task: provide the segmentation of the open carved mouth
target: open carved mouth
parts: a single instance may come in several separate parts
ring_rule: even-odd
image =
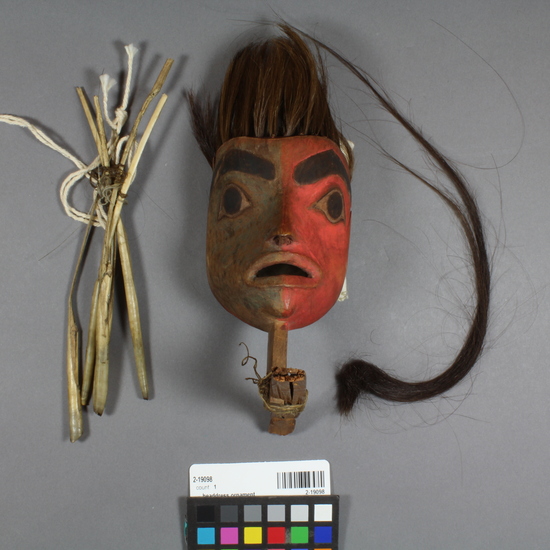
[[[311,275],[303,269],[297,266],[291,264],[285,263],[278,263],[271,265],[267,266],[261,269],[256,273],[255,278],[259,278],[279,276],[286,275],[302,277],[307,278],[311,278]]]
[[[322,276],[319,266],[312,260],[306,256],[300,254],[284,252],[277,252],[263,255],[255,262],[251,265],[246,274],[247,284],[259,287],[285,287],[314,288],[320,283]]]

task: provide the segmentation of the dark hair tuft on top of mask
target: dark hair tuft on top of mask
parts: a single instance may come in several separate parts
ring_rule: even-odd
[[[280,25],[283,35],[252,43],[240,50],[233,58],[227,70],[219,98],[214,101],[207,97],[200,101],[193,93],[188,94],[191,109],[193,130],[198,143],[209,163],[213,165],[215,153],[222,144],[236,137],[272,138],[310,135],[327,137],[343,149],[351,170],[353,163],[353,154],[350,146],[339,130],[331,113],[328,100],[326,70],[317,45],[312,51],[301,36],[288,25]]]

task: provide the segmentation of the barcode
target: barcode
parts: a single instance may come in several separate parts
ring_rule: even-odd
[[[277,488],[280,489],[309,488],[316,488],[325,487],[325,471],[303,471],[299,472],[277,472]]]

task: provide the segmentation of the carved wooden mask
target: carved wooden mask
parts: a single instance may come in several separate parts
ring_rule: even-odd
[[[231,313],[248,324],[265,331],[278,327],[288,330],[304,327],[318,320],[335,304],[343,285],[347,264],[351,217],[350,175],[346,159],[336,144],[327,138],[315,136],[297,136],[271,139],[242,137],[232,139],[223,144],[217,152],[214,167],[208,218],[207,251],[207,268],[210,287],[218,301]]]

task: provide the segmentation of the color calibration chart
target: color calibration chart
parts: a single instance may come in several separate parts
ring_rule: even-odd
[[[338,550],[338,530],[339,498],[335,495],[323,495],[321,496],[285,496],[223,497],[190,497],[187,501],[187,542],[189,550]]]

